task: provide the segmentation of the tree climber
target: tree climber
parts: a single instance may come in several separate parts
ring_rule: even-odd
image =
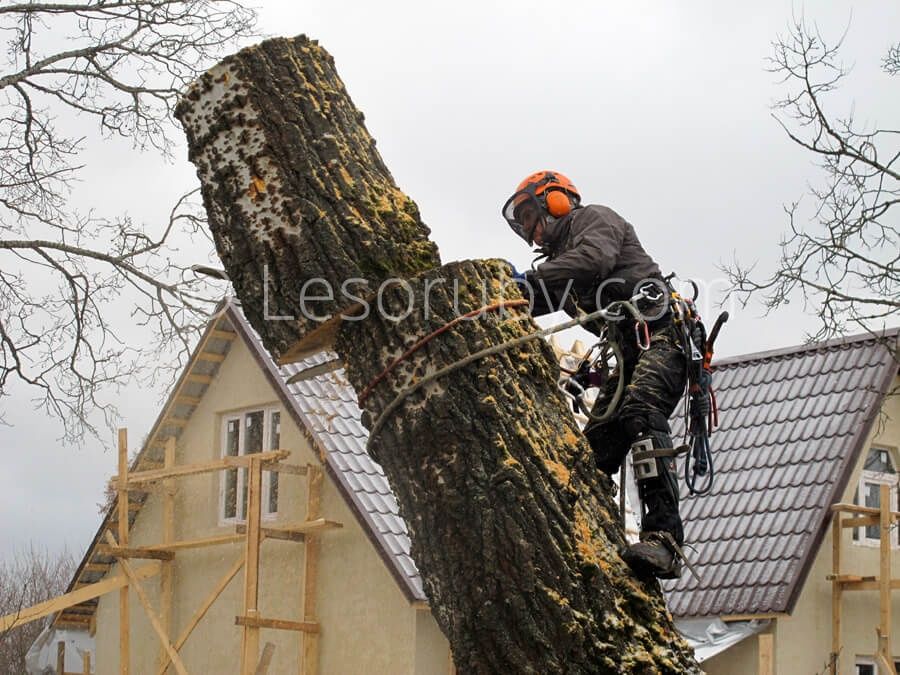
[[[640,540],[623,551],[623,558],[639,575],[672,578],[680,577],[683,530],[678,508],[679,495],[675,454],[652,452],[673,449],[668,419],[681,399],[686,384],[686,359],[669,304],[670,293],[657,264],[644,250],[631,224],[605,205],[581,205],[581,196],[573,183],[561,173],[541,170],[526,177],[503,207],[503,215],[515,233],[531,245],[537,245],[543,262],[525,273],[512,271],[524,294],[531,300],[531,315],[538,316],[561,309],[573,316],[607,306],[611,302],[629,299],[643,291],[646,301],[639,308],[650,336],[636,337],[637,323],[625,313],[609,332],[622,349],[625,389],[614,415],[604,423],[589,422],[584,430],[599,469],[611,477],[619,470],[629,450],[634,452],[633,460],[642,512]],[[604,412],[615,393],[615,377],[602,388],[592,410],[597,416]],[[604,327],[597,324],[584,326],[599,336]]]

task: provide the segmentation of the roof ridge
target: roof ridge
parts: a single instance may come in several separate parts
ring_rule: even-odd
[[[713,367],[717,368],[729,366],[743,365],[758,361],[762,361],[784,356],[798,355],[807,352],[825,350],[835,347],[855,345],[866,342],[874,342],[891,338],[897,339],[900,334],[900,325],[892,328],[874,332],[866,332],[818,342],[811,342],[803,344],[766,350],[722,358],[714,361]]]

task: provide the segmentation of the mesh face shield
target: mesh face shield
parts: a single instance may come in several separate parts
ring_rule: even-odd
[[[518,191],[509,198],[502,209],[502,214],[513,231],[530,245],[532,245],[535,230],[538,224],[544,217],[544,208],[534,192],[534,188],[530,186],[528,188]]]

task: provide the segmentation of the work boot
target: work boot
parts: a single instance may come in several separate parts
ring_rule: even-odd
[[[676,549],[672,535],[667,532],[652,531],[640,533],[640,541],[630,546],[623,552],[622,557],[638,576],[645,577],[654,577],[662,579],[675,579],[681,577],[681,558]]]

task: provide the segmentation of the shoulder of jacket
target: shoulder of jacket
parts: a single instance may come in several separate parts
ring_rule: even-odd
[[[572,220],[573,224],[583,227],[595,224],[604,224],[610,226],[620,226],[625,223],[624,219],[611,208],[602,205],[590,204],[575,210]]]

